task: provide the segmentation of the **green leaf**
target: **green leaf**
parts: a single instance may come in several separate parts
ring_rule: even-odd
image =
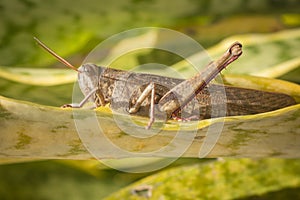
[[[275,191],[279,191],[285,188],[299,188],[300,184],[300,160],[269,159],[255,160],[249,159],[220,159],[219,161],[201,164],[196,164],[189,166],[175,168],[163,171],[143,179],[129,186],[122,189],[106,198],[106,200],[121,199],[135,200],[140,199],[145,199],[146,196],[133,194],[133,191],[142,186],[147,187],[151,195],[151,199],[200,199],[239,199],[254,196],[259,197]],[[283,199],[293,199],[295,193],[288,193]]]
[[[231,156],[238,156],[261,157],[268,156],[295,157],[299,156],[299,137],[300,105],[298,104],[293,106],[270,112],[253,115],[230,117],[211,119],[193,122],[180,122],[169,120],[164,126],[161,133],[150,138],[137,138],[129,135],[130,131],[134,134],[136,124],[140,125],[143,130],[149,119],[142,117],[132,116],[117,114],[113,114],[108,107],[101,107],[96,110],[97,121],[101,122],[101,128],[105,136],[100,137],[108,138],[117,146],[130,152],[138,153],[152,151],[170,143],[179,130],[190,135],[193,130],[198,130],[191,145],[183,156],[192,157],[199,157],[199,149],[205,142],[206,134],[208,129],[211,125],[224,122],[222,133],[212,151],[206,156],[210,157]],[[85,118],[95,111],[81,109],[77,109],[75,115],[71,109],[63,109],[35,104],[1,97],[0,124],[1,128],[0,143],[0,150],[3,158],[12,157],[45,158],[57,158],[88,159],[92,157],[83,146],[74,123],[74,118],[79,122],[84,122]],[[225,77],[226,82],[232,85],[238,83],[242,86],[252,82],[249,87],[260,89],[275,91],[279,88],[281,91],[294,96],[299,102],[300,86],[280,80],[262,78],[240,77]],[[85,142],[92,142],[96,140],[92,133],[97,130],[91,130],[82,135],[87,136]],[[127,133],[124,133],[119,126],[121,124],[126,125]],[[148,137],[147,132],[143,131],[139,137]],[[121,158],[127,156],[123,154],[118,154],[115,158]],[[152,127],[154,131],[160,123],[164,122],[159,122]],[[180,142],[173,147],[180,148]],[[112,156],[104,155],[103,158],[109,158]],[[39,151],[42,146],[44,151]],[[118,124],[115,123],[116,116]],[[95,153],[101,153],[101,149],[99,151]]]

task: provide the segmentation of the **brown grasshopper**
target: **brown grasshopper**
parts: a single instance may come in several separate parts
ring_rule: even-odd
[[[286,94],[271,92],[214,84],[209,84],[223,69],[238,58],[242,53],[242,45],[238,42],[233,43],[223,55],[217,60],[208,64],[204,70],[187,80],[167,77],[157,75],[131,72],[98,66],[90,63],[81,65],[78,69],[62,58],[36,38],[34,38],[38,43],[42,47],[65,65],[78,72],[78,80],[80,88],[85,97],[79,104],[67,104],[62,107],[80,108],[90,100],[95,103],[95,107],[104,106],[109,104],[112,109],[120,112],[142,116],[148,116],[150,119],[146,128],[149,129],[156,118],[174,119],[181,119],[188,113],[189,117],[184,119],[204,119],[214,117],[245,115],[267,112],[289,106],[295,104],[295,100]],[[192,107],[186,111],[184,109],[187,107]]]

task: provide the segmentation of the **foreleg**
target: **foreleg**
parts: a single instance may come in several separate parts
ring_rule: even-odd
[[[91,90],[89,94],[88,92],[88,96],[87,94],[84,99],[79,103],[76,103],[66,104],[60,107],[65,108],[69,107],[74,108],[79,108],[83,107],[83,106],[88,100],[98,89],[99,88],[94,88],[96,89]]]

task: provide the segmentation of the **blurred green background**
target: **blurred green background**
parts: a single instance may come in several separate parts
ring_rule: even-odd
[[[141,0],[121,1],[115,0],[105,1],[93,0],[89,1],[79,0],[1,0],[0,5],[0,66],[11,68],[15,67],[36,68],[53,67],[58,68],[63,67],[37,46],[33,39],[34,35],[46,42],[62,56],[66,58],[76,66],[80,65],[85,56],[101,41],[114,34],[133,28],[148,26],[164,27],[180,31],[192,37],[206,48],[216,44],[225,38],[236,34],[255,33],[271,33],[289,29],[295,29],[300,27],[300,0],[294,0],[175,0],[171,1],[163,0]],[[153,173],[143,174],[130,174],[116,171],[108,168],[94,161],[38,161],[13,164],[1,164],[0,169],[0,199],[101,199],[129,184]],[[73,84],[45,87],[35,86],[17,83],[0,77],[0,94],[9,97],[49,105],[58,106],[71,101]],[[253,195],[250,191],[248,196],[243,196],[238,199],[281,199],[288,198],[299,199],[299,183],[290,188],[283,184],[282,188],[278,187],[259,195]],[[185,167],[190,165],[215,162],[211,160],[187,159],[181,159],[168,168],[179,167]],[[19,161],[14,159],[1,162],[7,163]]]

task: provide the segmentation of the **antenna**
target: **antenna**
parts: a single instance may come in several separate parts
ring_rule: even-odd
[[[72,65],[67,61],[58,55],[52,50],[43,43],[38,39],[35,37],[34,36],[34,41],[35,39],[37,43],[44,49],[52,55],[59,61],[63,64],[72,69],[78,72],[79,72],[77,68]]]

